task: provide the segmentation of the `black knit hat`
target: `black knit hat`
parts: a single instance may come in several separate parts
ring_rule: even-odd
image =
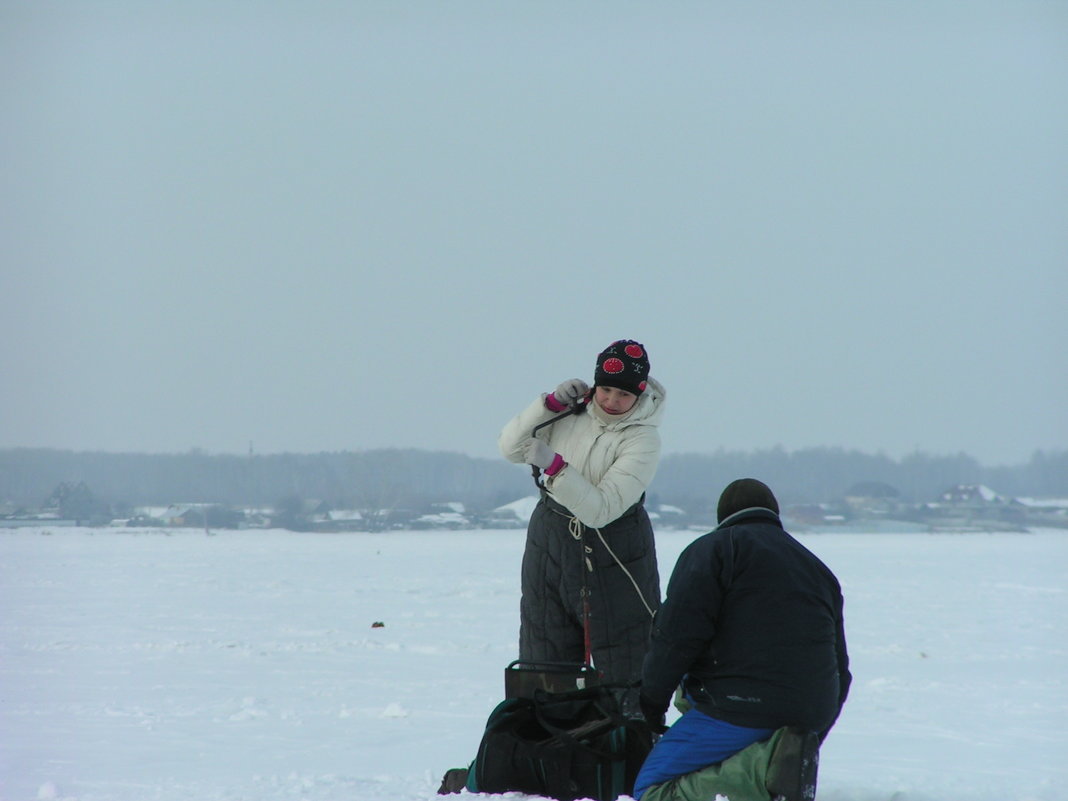
[[[769,509],[778,514],[779,508],[776,498],[769,487],[759,480],[751,478],[744,478],[733,481],[725,488],[720,497],[717,510],[717,523],[722,523],[725,519],[742,510],[756,507]]]
[[[594,380],[595,386],[604,386],[617,388],[639,396],[646,388],[650,368],[647,354],[643,345],[632,340],[617,340],[597,356]]]

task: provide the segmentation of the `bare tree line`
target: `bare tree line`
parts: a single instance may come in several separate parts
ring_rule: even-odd
[[[211,503],[234,507],[272,507],[284,499],[319,499],[335,508],[419,508],[435,503],[458,501],[474,512],[488,510],[535,492],[529,469],[499,460],[474,458],[455,453],[402,450],[238,456],[191,452],[183,454],[118,454],[37,449],[0,449],[0,504],[41,507],[60,483],[85,484],[97,499],[118,507],[183,503]],[[1025,465],[986,468],[968,455],[940,456],[917,453],[900,460],[843,449],[815,448],[791,452],[780,450],[665,455],[650,491],[650,501],[695,510],[713,507],[720,491],[733,478],[755,476],[773,487],[783,504],[816,503],[838,500],[859,482],[880,482],[894,487],[904,501],[923,502],[957,484],[984,484],[1006,496],[1068,497],[1068,451],[1037,451]]]

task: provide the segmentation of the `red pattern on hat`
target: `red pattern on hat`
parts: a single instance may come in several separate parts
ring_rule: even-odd
[[[622,372],[624,368],[624,364],[622,360],[612,357],[605,360],[602,365],[604,372],[611,374],[616,374]]]
[[[624,352],[629,356],[636,359],[644,356],[644,350],[640,345],[633,343],[628,345],[624,348]]]

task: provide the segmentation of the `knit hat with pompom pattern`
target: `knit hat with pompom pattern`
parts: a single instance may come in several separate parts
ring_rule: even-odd
[[[594,379],[595,386],[614,387],[639,396],[646,388],[650,367],[646,350],[642,344],[632,340],[619,340],[614,342],[598,355]]]

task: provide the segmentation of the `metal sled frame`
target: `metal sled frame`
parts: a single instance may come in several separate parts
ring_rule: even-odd
[[[534,691],[539,689],[554,693],[565,692],[592,687],[599,683],[599,673],[591,665],[583,664],[514,660],[505,667],[505,698],[533,697]]]

